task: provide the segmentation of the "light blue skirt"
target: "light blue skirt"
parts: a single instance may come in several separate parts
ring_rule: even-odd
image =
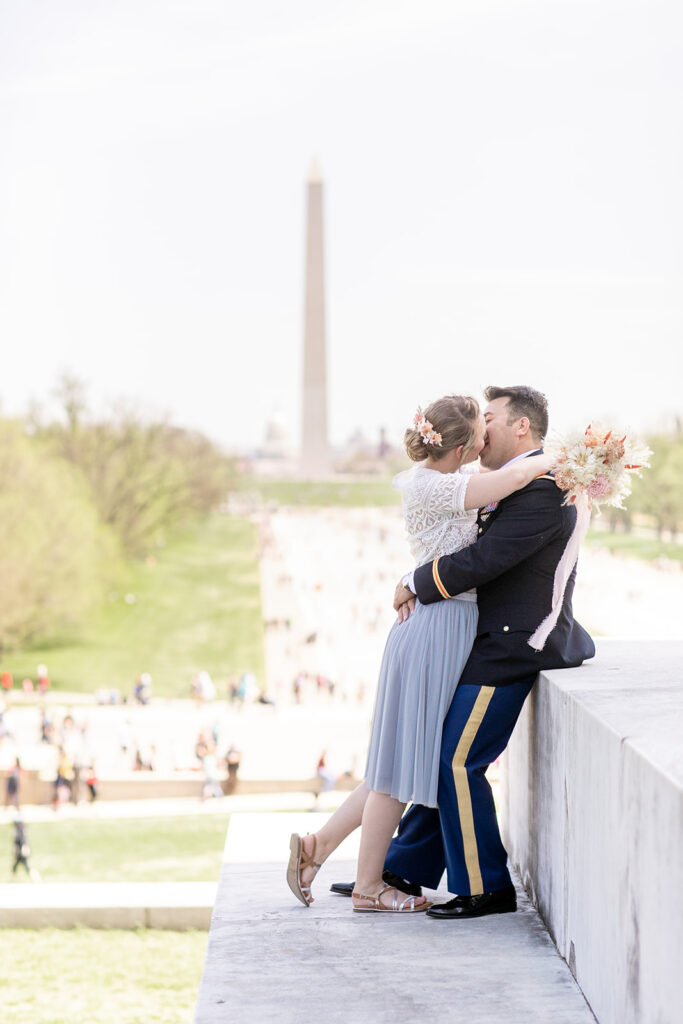
[[[442,726],[476,635],[478,612],[475,594],[424,605],[417,602],[415,610],[406,623],[393,625],[388,637],[381,666],[366,769],[365,782],[370,789],[390,795],[398,800],[436,807]]]

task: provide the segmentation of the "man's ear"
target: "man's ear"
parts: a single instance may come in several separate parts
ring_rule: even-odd
[[[520,417],[519,423],[517,432],[519,437],[525,436],[529,433],[530,425],[530,420],[526,417]]]

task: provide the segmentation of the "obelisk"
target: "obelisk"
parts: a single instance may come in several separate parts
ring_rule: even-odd
[[[319,164],[314,159],[309,175],[307,186],[307,219],[303,383],[301,462],[303,473],[313,477],[326,474],[331,467],[327,431],[326,353],[323,238],[323,180]]]

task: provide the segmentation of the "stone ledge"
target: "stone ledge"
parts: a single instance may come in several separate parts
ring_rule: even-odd
[[[194,1024],[222,1024],[226,1022],[296,1024],[308,1017],[332,1024],[401,1024],[414,1021],[525,1024],[594,1024],[594,1019],[565,963],[559,957],[539,917],[522,890],[518,888],[519,912],[465,922],[439,922],[420,914],[403,917],[399,915],[353,914],[349,900],[329,893],[330,881],[349,881],[354,877],[358,838],[355,833],[322,868],[313,886],[315,902],[309,909],[297,902],[284,882],[290,832],[319,829],[326,814],[233,814],[226,847]]]
[[[176,772],[168,775],[155,772],[139,771],[103,776],[98,782],[98,801],[114,801],[183,798],[200,798],[204,784],[204,777],[201,771]],[[219,780],[225,796],[236,795],[243,796],[269,794],[309,792],[313,796],[322,790],[321,778],[295,779],[241,778],[232,781],[225,772],[219,774]],[[21,793],[23,805],[45,805],[51,803],[53,796],[53,777],[29,769],[24,776]],[[336,780],[334,789],[342,791],[351,790],[358,784],[358,780],[351,777],[341,776]],[[87,788],[84,782],[81,787],[83,801],[87,801]]]
[[[171,883],[66,883],[0,884],[0,927],[38,928],[45,927],[72,928],[78,925],[103,929],[132,929],[140,927],[174,930],[208,930],[217,888],[216,883],[175,882]]]
[[[601,640],[596,658],[579,669],[543,673],[522,713],[502,765],[501,795],[504,838],[512,861],[601,1024],[634,1024],[675,1020],[680,1012],[679,965],[683,936],[683,643]]]

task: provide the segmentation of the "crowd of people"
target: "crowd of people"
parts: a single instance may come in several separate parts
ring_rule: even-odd
[[[96,750],[98,741],[87,715],[79,718],[71,711],[62,714],[57,710],[50,711],[43,705],[40,709],[40,734],[31,750],[41,746],[48,751],[48,758],[40,758],[42,765],[53,763],[52,805],[55,810],[68,801],[76,805],[86,800],[93,801],[98,797],[99,781],[96,770]],[[136,729],[131,718],[127,717],[120,721],[117,740],[119,753],[115,769],[118,774],[129,772],[154,772],[157,768],[157,745],[149,740],[148,730]],[[202,729],[194,746],[195,761],[185,759],[177,752],[178,762],[171,766],[177,769],[199,768],[208,775],[209,758],[215,757],[217,766],[224,767],[231,763],[233,777],[240,762],[234,755],[238,749],[233,742],[226,746],[219,759],[217,754],[220,732],[217,718],[212,730]],[[10,731],[6,730],[0,741],[0,765],[5,765],[5,807],[21,808],[21,786],[24,773],[20,756],[16,752],[18,743]]]
[[[265,645],[269,693],[278,704],[311,705],[331,702],[365,704],[372,697],[383,635],[393,616],[387,600],[395,574],[406,562],[406,548],[398,503],[396,508],[316,509],[314,519],[310,509],[263,508],[260,515],[262,595],[264,603]],[[357,566],[355,575],[349,580],[349,565]],[[331,534],[336,539],[332,549],[329,544]]]
[[[229,795],[235,791],[238,771],[241,761],[241,752],[232,742],[223,756],[219,755],[219,740],[218,729],[212,731],[202,730],[199,734],[195,748],[195,753],[204,775],[201,797],[202,802],[212,797],[219,798],[225,795]],[[227,780],[224,787],[222,780],[223,769],[227,769]]]
[[[43,663],[37,666],[35,683],[31,677],[24,677],[21,681],[21,690],[27,695],[36,692],[42,696],[50,689],[50,681],[47,668]],[[0,685],[5,694],[9,693],[14,687],[14,679],[13,674],[9,669],[5,669],[0,672]]]
[[[370,678],[375,667],[381,615],[380,590],[386,586],[391,568],[383,581],[372,576],[359,580],[359,590],[347,607],[341,628],[332,620],[329,609],[331,579],[329,557],[302,558],[292,572],[285,564],[293,537],[279,535],[275,512],[261,525],[268,569],[278,576],[263,583],[267,671],[265,680],[250,669],[220,680],[200,666],[188,682],[188,694],[196,707],[193,715],[181,715],[155,697],[151,673],[142,670],[131,679],[130,687],[104,688],[95,693],[95,707],[59,705],[54,694],[36,707],[34,696],[51,690],[46,666],[39,666],[32,688],[21,687],[26,696],[16,697],[12,707],[22,708],[22,722],[36,722],[36,735],[30,737],[24,724],[13,738],[5,720],[13,727],[13,713],[2,715],[20,685],[6,670],[2,678],[0,717],[0,771],[5,775],[7,811],[21,813],[23,780],[26,793],[34,788],[33,775],[51,775],[50,803],[56,814],[67,805],[90,804],[107,792],[100,779],[135,772],[197,771],[202,777],[201,798],[204,802],[234,791],[243,758],[240,747],[258,754],[253,715],[291,713],[288,709],[333,708],[339,703],[365,704],[372,693]],[[375,526],[374,510],[367,510],[342,531],[351,557],[379,544],[390,566],[394,532]],[[326,792],[354,759],[356,753],[338,749],[333,738],[329,754],[320,754],[312,747],[304,757],[318,778],[317,791]],[[297,524],[294,551],[305,550],[305,524]],[[229,717],[231,712],[245,713],[244,725],[235,733]],[[353,632],[343,638],[346,619]],[[274,602],[276,608],[272,615],[265,606]],[[310,568],[317,561],[318,573]]]

